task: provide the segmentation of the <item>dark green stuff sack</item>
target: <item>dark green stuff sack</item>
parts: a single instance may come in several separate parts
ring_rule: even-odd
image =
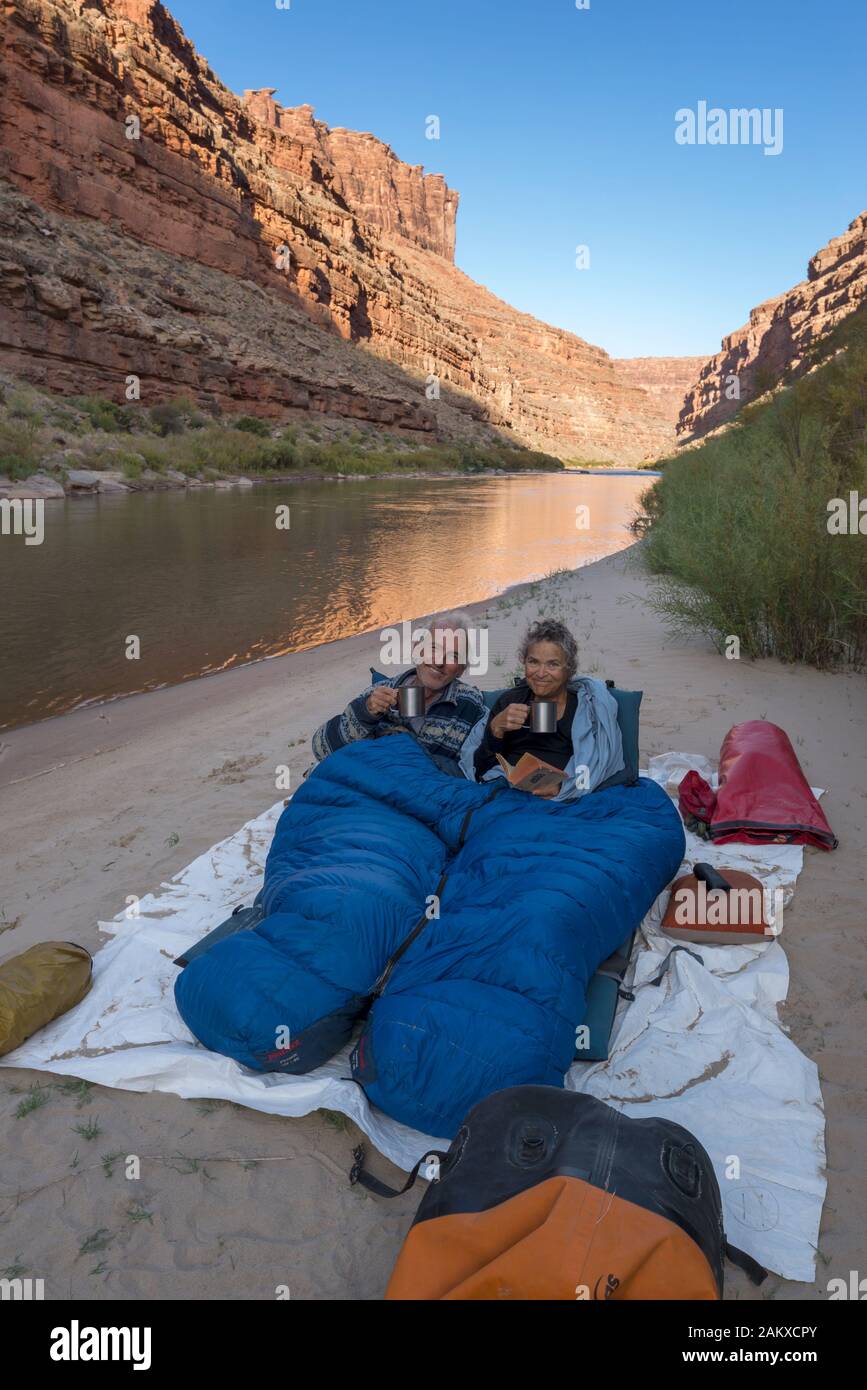
[[[36,945],[0,965],[0,1056],[10,1053],[36,1032],[80,1002],[91,988],[92,958],[85,948],[69,942],[48,942]]]

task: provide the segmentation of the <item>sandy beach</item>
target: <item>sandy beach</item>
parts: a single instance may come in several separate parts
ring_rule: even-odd
[[[421,1191],[385,1203],[349,1186],[347,1178],[358,1133],[343,1117],[320,1113],[289,1122],[226,1103],[114,1091],[32,1072],[0,1071],[3,1158],[0,1182],[0,1270],[44,1278],[50,1299],[273,1299],[280,1284],[296,1299],[379,1299]],[[826,1107],[829,1185],[813,1286],[769,1278],[759,1291],[728,1266],[727,1298],[825,1298],[827,1278],[858,1269],[867,1205],[861,1166],[867,1127],[861,1040],[865,1019],[867,803],[867,677],[724,659],[702,638],[673,638],[640,599],[648,588],[637,547],[577,571],[511,591],[475,609],[488,617],[491,664],[482,686],[506,684],[525,625],[540,614],[564,618],[578,638],[582,671],[642,690],[641,759],[674,748],[716,758],[724,734],[737,721],[765,717],[788,731],[810,783],[828,789],[823,805],[841,844],[831,855],[810,848],[784,931],[792,982],[782,1018],[794,1041],[818,1065]],[[359,691],[380,651],[375,632],[72,714],[0,735],[0,881],[0,961],[43,939],[72,939],[98,950],[98,923],[121,911],[128,896],[146,894],[277,799],[276,768],[288,764],[296,787],[309,763],[314,727]],[[140,1154],[144,1173],[133,1198],[118,1155]],[[375,1153],[370,1166],[389,1182],[400,1173]]]

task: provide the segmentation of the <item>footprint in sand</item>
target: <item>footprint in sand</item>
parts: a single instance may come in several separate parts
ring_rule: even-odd
[[[124,848],[128,847],[137,836],[137,835],[143,831],[144,827],[140,826],[134,830],[118,838],[114,841],[110,842],[114,847]]]
[[[247,780],[247,774],[265,760],[264,755],[242,757],[234,760],[227,760],[221,767],[213,769],[208,775],[207,780],[213,780],[225,785],[237,784]]]

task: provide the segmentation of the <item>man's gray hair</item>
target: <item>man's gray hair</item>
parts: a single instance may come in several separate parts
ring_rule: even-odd
[[[562,650],[569,679],[576,674],[578,663],[578,647],[575,639],[567,627],[561,621],[550,619],[540,619],[533,623],[528,629],[521,643],[518,654],[521,664],[525,665],[530,646],[540,642],[548,642],[558,645]]]
[[[453,610],[432,617],[426,625],[427,630],[432,631],[437,628],[468,632],[474,625],[474,620],[468,613],[462,610]]]
[[[454,610],[433,616],[425,625],[425,630],[432,641],[434,663],[450,662],[464,670],[470,663],[470,634],[474,626],[473,619],[463,610]]]

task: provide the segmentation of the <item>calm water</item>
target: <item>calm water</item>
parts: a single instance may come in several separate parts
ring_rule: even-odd
[[[45,505],[45,542],[26,547],[21,536],[0,536],[0,728],[33,721],[87,702],[165,685],[487,597],[515,583],[598,559],[631,543],[627,527],[648,477],[540,476],[521,478],[406,480],[299,485],[268,484],[242,491],[204,490],[83,499]],[[125,644],[129,634],[141,638],[141,659],[127,660]],[[275,508],[290,506],[290,530],[276,529]],[[589,507],[589,529],[576,529],[576,508]]]

